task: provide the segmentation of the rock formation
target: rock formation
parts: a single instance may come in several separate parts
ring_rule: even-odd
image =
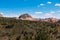
[[[32,17],[28,14],[21,14],[23,15],[19,16],[19,19],[23,20],[27,20],[36,21],[36,19]]]

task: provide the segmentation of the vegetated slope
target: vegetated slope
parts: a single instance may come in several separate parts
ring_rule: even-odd
[[[2,18],[1,16],[0,21],[0,40],[60,40],[60,21],[56,23],[50,23],[46,22],[34,21],[23,20],[19,20],[11,18]]]

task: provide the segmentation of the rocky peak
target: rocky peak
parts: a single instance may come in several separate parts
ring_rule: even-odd
[[[25,18],[23,19],[28,18],[33,18],[28,14],[22,14],[22,15],[18,17],[20,18]]]
[[[23,15],[19,16],[19,19],[23,20],[27,20],[36,21],[36,19],[32,17],[28,14],[21,14]]]

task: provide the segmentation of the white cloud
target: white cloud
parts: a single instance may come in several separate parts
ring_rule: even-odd
[[[40,6],[44,6],[46,4],[40,4]]]
[[[49,13],[53,14],[56,12],[52,11]]]
[[[35,12],[35,14],[42,14],[44,12]]]
[[[51,4],[53,2],[48,2],[46,3]]]
[[[55,6],[59,6],[60,8],[60,4],[58,3],[56,3]]]
[[[36,7],[44,6],[46,4],[40,4]]]

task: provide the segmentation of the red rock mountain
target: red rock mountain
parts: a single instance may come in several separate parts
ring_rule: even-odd
[[[58,19],[54,18],[48,18],[41,21],[46,22],[53,22],[54,23],[60,21]]]
[[[21,14],[23,15],[19,16],[19,19],[24,20],[36,21],[37,19],[34,18],[28,14]]]

